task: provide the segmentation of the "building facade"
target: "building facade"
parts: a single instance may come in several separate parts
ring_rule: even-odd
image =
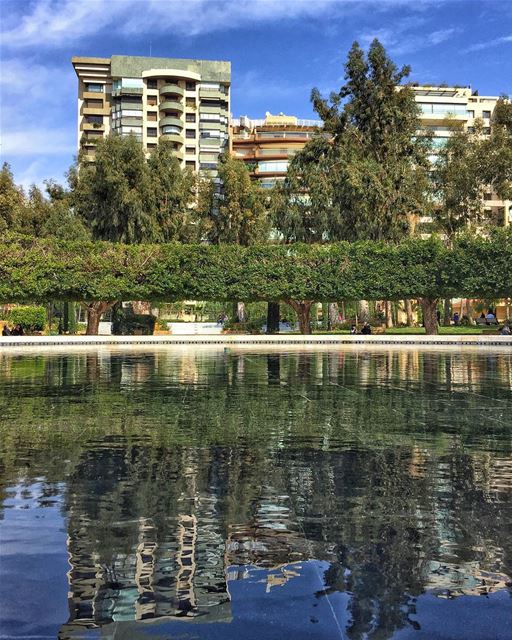
[[[111,58],[73,57],[72,63],[78,78],[78,144],[92,160],[98,139],[113,131],[122,135],[134,134],[141,142],[149,154],[161,138],[171,142],[183,167],[216,173],[219,154],[228,148],[231,69],[230,62],[130,56],[112,56]]]
[[[265,118],[256,120],[243,116],[238,119],[233,119],[231,123],[231,152],[233,156],[245,162],[253,179],[258,181],[263,188],[272,188],[275,183],[285,178],[290,160],[311,138],[322,125],[322,120],[307,120],[282,114],[274,115],[267,112]]]
[[[421,109],[420,118],[424,129],[432,133],[433,137],[433,155],[431,159],[435,163],[435,150],[441,148],[456,130],[462,130],[470,132],[475,131],[475,122],[480,119],[483,124],[483,136],[491,133],[494,112],[499,96],[481,96],[469,87],[440,87],[423,85],[412,87],[416,101]],[[512,223],[512,203],[508,201],[502,201],[490,190],[484,197],[484,207],[499,226],[507,226]]]

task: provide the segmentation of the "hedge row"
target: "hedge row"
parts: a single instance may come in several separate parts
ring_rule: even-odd
[[[447,249],[439,239],[410,239],[397,246],[374,242],[350,243],[344,242],[326,245],[268,245],[243,248],[235,245],[126,245],[98,242],[69,242],[13,237],[0,241],[0,302],[14,302],[60,300],[142,300],[169,301],[186,299],[255,301],[260,300],[310,299],[318,301],[452,297],[512,297],[512,230],[497,229],[487,237],[465,237],[458,240],[452,249]]]

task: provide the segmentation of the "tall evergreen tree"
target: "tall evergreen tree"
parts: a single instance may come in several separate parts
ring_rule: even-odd
[[[420,134],[419,110],[410,87],[401,84],[410,72],[409,67],[396,68],[379,41],[374,39],[366,56],[356,41],[352,46],[345,67],[345,84],[325,100],[315,88],[312,93],[313,107],[323,122],[323,130],[294,157],[273,216],[274,223],[285,241],[320,242],[342,240],[378,240],[397,241],[407,234],[412,216],[425,213],[428,207],[429,181],[428,153],[431,139]]]

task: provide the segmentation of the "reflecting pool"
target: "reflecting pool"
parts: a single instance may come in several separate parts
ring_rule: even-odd
[[[278,350],[173,347],[151,349],[0,352],[0,638],[20,638],[182,640],[390,639],[397,640],[510,640],[512,625],[512,350],[417,350],[413,348]]]

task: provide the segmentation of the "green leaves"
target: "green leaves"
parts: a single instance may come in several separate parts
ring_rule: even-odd
[[[0,302],[12,302],[62,300],[142,300],[169,301],[189,299],[262,301],[291,299],[323,301],[453,297],[457,296],[491,298],[512,296],[512,230],[497,230],[487,237],[461,236],[450,250],[438,239],[410,239],[397,245],[371,241],[353,243],[268,245],[241,247],[236,245],[160,244],[125,245],[102,242],[77,242],[27,238],[16,236],[0,241]]]

